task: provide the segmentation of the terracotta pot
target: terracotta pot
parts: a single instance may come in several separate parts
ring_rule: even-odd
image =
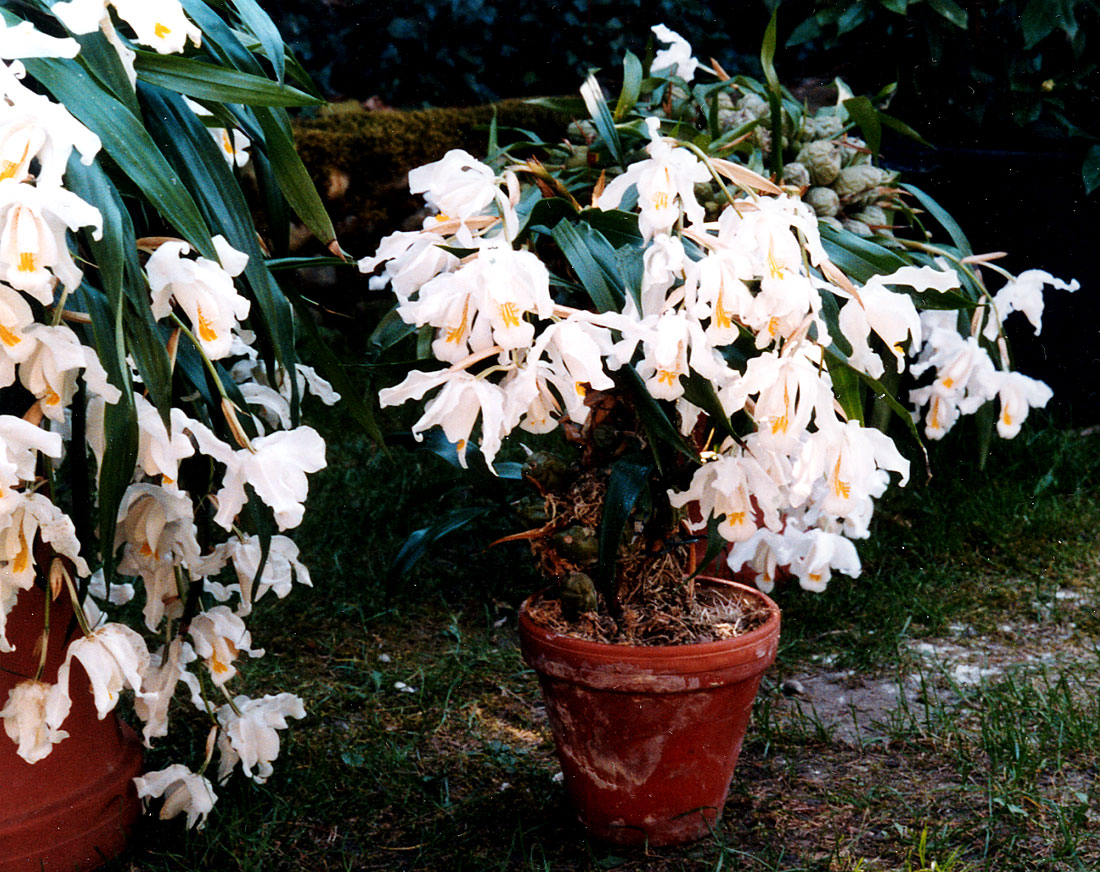
[[[99,721],[85,671],[74,661],[70,681],[73,709],[62,727],[70,736],[55,746],[50,756],[32,765],[16,755],[16,746],[0,728],[0,872],[69,872],[94,869],[119,853],[141,808],[131,779],[142,771],[142,748],[136,733],[111,715]],[[18,602],[7,619],[7,636],[17,650],[0,656],[0,708],[6,702],[9,690],[24,678],[33,678],[39,664],[35,648],[41,634],[44,596],[37,588],[19,594]],[[51,637],[43,681],[54,682],[68,642],[64,638],[72,613],[66,598],[51,603]]]
[[[669,845],[695,840],[708,834],[721,814],[763,672],[775,661],[780,625],[780,608],[759,590],[731,582],[700,578],[697,583],[730,586],[765,603],[772,613],[765,625],[739,638],[710,643],[656,647],[621,646],[586,641],[543,630],[530,619],[528,599],[521,608],[519,622],[523,655],[538,675],[564,775],[564,784],[590,837],[619,844]]]

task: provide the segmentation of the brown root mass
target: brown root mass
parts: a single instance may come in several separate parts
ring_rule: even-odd
[[[554,593],[533,602],[531,609],[532,620],[547,629],[586,640],[615,644],[653,646],[701,643],[736,637],[760,626],[768,619],[768,610],[759,600],[713,586],[698,589],[691,577],[695,568],[693,540],[685,535],[652,536],[652,532],[629,524],[619,549],[615,584],[622,615],[614,618],[601,591],[597,611],[583,612],[572,621]],[[595,555],[579,556],[555,543],[555,534],[577,526],[599,532],[607,488],[606,474],[586,471],[561,493],[549,490],[543,493],[548,521],[531,539],[531,548],[543,576],[560,581],[577,572],[595,574]]]
[[[682,582],[678,591],[669,590],[657,600],[624,605],[621,620],[615,621],[605,610],[584,612],[576,621],[569,621],[563,615],[561,602],[550,592],[533,600],[527,612],[534,622],[545,629],[584,640],[611,644],[653,646],[704,643],[739,637],[763,625],[771,615],[768,607],[758,598],[747,596],[734,588],[700,585],[689,597],[689,585]]]

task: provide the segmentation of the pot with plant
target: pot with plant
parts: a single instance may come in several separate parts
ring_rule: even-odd
[[[0,869],[91,869],[119,852],[143,800],[164,818],[182,814],[201,827],[217,799],[215,786],[238,768],[260,783],[269,777],[288,718],[305,716],[301,699],[289,692],[250,697],[239,691],[243,656],[260,657],[246,624],[255,601],[271,590],[280,598],[309,577],[287,532],[302,520],[308,475],[324,466],[324,443],[314,429],[299,424],[301,397],[308,388],[336,400],[328,384],[297,360],[291,290],[283,291],[274,271],[286,249],[288,205],[326,243],[334,244],[331,226],[294,150],[284,106],[322,103],[256,3],[211,7],[201,0],[159,0],[138,10],[130,4],[0,2],[0,497]],[[198,761],[165,761],[156,746],[182,704],[201,713]],[[121,696],[129,693],[149,763],[136,732],[114,717]],[[257,190],[269,222],[258,234],[247,194]],[[251,159],[263,185],[247,185],[241,170]],[[217,751],[217,775],[207,769]]]
[[[855,126],[884,123],[871,102],[843,93],[835,106],[811,115],[777,84],[772,63],[774,20],[763,50],[766,84],[711,69],[706,84],[688,45],[665,27],[653,28],[663,46],[647,70],[630,54],[614,108],[592,76],[580,90],[590,119],[571,126],[571,142],[499,145],[494,129],[486,163],[457,150],[409,174],[411,191],[423,194],[431,213],[419,231],[392,234],[359,267],[397,295],[396,313],[379,328],[378,346],[396,347],[402,334],[424,364],[379,394],[383,406],[430,398],[411,431],[417,438],[438,425],[453,461],[525,480],[535,491],[514,504],[527,529],[504,538],[525,541],[551,586],[523,603],[519,622],[524,655],[539,676],[568,791],[590,835],[615,842],[665,844],[701,837],[713,827],[721,811],[761,674],[775,658],[780,613],[768,596],[780,568],[807,590],[824,591],[834,571],[854,577],[861,571],[854,540],[868,537],[875,499],[911,475],[907,452],[921,452],[916,410],[926,409],[924,435],[937,439],[966,412],[1011,438],[1031,407],[1047,402],[1045,386],[1011,370],[1000,324],[1015,309],[1037,320],[1046,273],[1007,276],[995,295],[984,284],[991,260],[971,253],[961,232],[931,198],[878,167]],[[756,589],[697,575],[724,549],[727,566],[755,577]],[[527,456],[522,466],[495,460],[505,442],[519,442]],[[938,218],[951,240],[935,245],[921,222]],[[829,191],[828,215],[805,201],[814,189]]]

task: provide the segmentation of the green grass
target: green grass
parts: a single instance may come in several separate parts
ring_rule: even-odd
[[[587,843],[554,776],[558,769],[535,680],[518,655],[514,608],[538,583],[520,546],[484,548],[501,530],[489,517],[447,539],[399,584],[385,584],[385,569],[401,541],[441,506],[453,475],[444,464],[400,450],[381,455],[360,438],[343,435],[335,415],[327,425],[330,467],[314,478],[306,521],[296,537],[313,572],[315,590],[298,589],[286,601],[262,600],[251,623],[254,641],[269,655],[248,665],[243,692],[294,691],[305,698],[310,717],[287,730],[274,777],[263,787],[237,777],[223,788],[205,831],[186,832],[178,821],[143,820],[129,853],[113,865],[114,870],[661,870],[811,870],[820,872],[966,870],[1089,870],[1100,868],[1100,716],[1097,607],[1083,607],[1057,591],[1100,597],[1098,437],[1031,429],[1018,442],[995,446],[984,471],[977,471],[962,438],[933,450],[934,485],[898,492],[881,506],[873,539],[859,545],[866,569],[856,581],[835,578],[825,596],[782,587],[776,595],[784,609],[784,633],[778,666],[765,681],[722,823],[712,837],[694,845],[657,851],[613,849]],[[877,726],[878,740],[846,745],[810,709],[801,718],[784,716],[777,680],[822,662],[887,679],[921,673],[929,706],[904,707]],[[979,686],[960,686],[913,655],[912,642],[947,637],[958,623],[975,634],[1053,654],[1053,659],[1008,668]],[[197,715],[173,744],[150,752],[151,767],[200,753],[207,727]],[[1043,645],[1048,632],[1075,640],[1072,650]],[[1004,623],[1021,628],[1015,637],[998,633]]]

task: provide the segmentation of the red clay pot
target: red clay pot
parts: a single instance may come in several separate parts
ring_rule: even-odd
[[[780,608],[754,587],[703,578],[696,583],[731,586],[766,603],[772,614],[764,626],[738,638],[711,643],[657,647],[620,646],[586,641],[550,632],[537,626],[528,616],[529,599],[520,610],[519,627],[524,658],[538,674],[568,793],[590,837],[618,844],[671,845],[707,836],[721,814],[762,674],[775,661],[780,625]]]
[[[16,746],[0,728],[0,872],[70,872],[94,869],[120,853],[141,807],[132,780],[142,769],[142,748],[136,733],[111,715],[99,721],[84,668],[74,661],[70,678],[73,707],[62,728],[70,734],[45,759],[30,765],[16,754]],[[22,592],[7,621],[7,637],[17,650],[0,656],[0,708],[6,702],[9,690],[22,679],[34,677],[39,663],[35,648],[42,632],[43,593],[37,588]],[[54,682],[67,645],[65,634],[73,614],[66,598],[51,603],[51,637],[43,681]]]

